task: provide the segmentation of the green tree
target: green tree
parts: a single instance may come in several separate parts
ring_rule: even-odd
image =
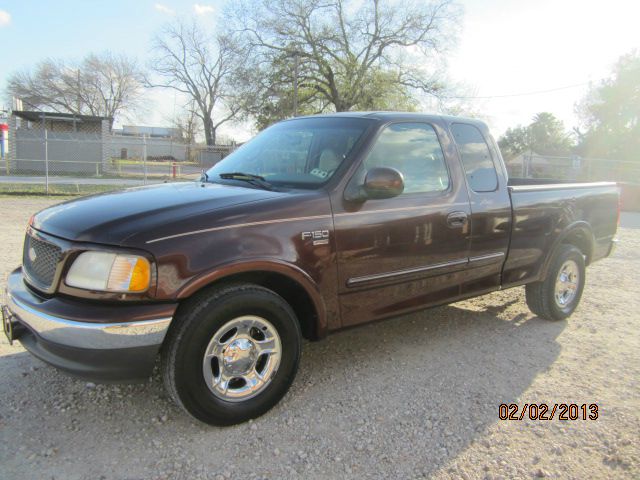
[[[417,102],[415,95],[446,96],[446,89],[439,65],[443,63],[444,54],[455,37],[460,16],[458,6],[451,0],[406,0],[402,2],[343,0],[324,2],[317,0],[262,0],[251,2],[239,0],[233,4],[229,17],[234,29],[243,34],[250,52],[245,62],[249,71],[246,80],[255,82],[256,102],[253,114],[262,110],[267,121],[293,115],[293,84],[298,84],[298,113],[325,111],[344,111],[358,109],[412,109]]]
[[[510,159],[515,157],[521,153],[530,149],[530,144],[528,127],[518,126],[512,128],[508,128],[501,138],[499,138],[498,142],[501,152],[505,159]]]
[[[566,155],[570,154],[573,146],[573,142],[571,136],[565,129],[563,122],[547,111],[536,114],[533,118],[533,122],[526,127],[520,126],[508,129],[498,142],[502,152],[506,159],[512,158],[525,151],[532,151],[539,154],[546,155]]]
[[[257,128],[262,129],[276,122],[291,116],[296,109],[298,115],[310,115],[324,112],[331,108],[331,104],[325,100],[309,82],[303,81],[298,86],[298,100],[296,108],[294,104],[295,93],[291,83],[293,79],[283,77],[282,72],[287,69],[273,69],[268,77],[262,77],[269,82],[261,91],[262,95],[253,105],[254,109],[251,113],[255,119]],[[368,80],[368,86],[353,107],[353,110],[368,111],[381,110],[414,111],[418,103],[408,88],[398,84],[397,79],[392,73],[377,69],[370,72]]]
[[[242,74],[238,76],[244,78],[242,88],[245,93],[244,109],[255,121],[256,127],[261,130],[281,120],[292,116],[296,110],[298,115],[309,115],[323,112],[326,108],[326,103],[319,98],[318,92],[314,89],[302,78],[298,77],[297,103],[295,99],[296,95],[294,88],[294,59],[285,53],[274,57],[268,67],[258,68],[250,64],[244,65]]]
[[[640,52],[634,51],[629,54],[622,56],[616,64],[610,77],[602,81],[596,86],[591,88],[585,99],[578,106],[578,111],[586,126],[586,132],[582,134],[579,150],[584,156],[599,157],[640,162]]]
[[[533,122],[528,126],[531,150],[544,155],[569,155],[573,146],[573,142],[570,133],[567,132],[562,121],[556,118],[553,114],[547,112],[543,112],[534,116]]]

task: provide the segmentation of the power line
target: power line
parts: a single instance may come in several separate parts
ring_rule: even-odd
[[[576,84],[560,87],[544,90],[523,93],[513,94],[496,95],[486,96],[449,96],[444,98],[455,99],[483,99],[504,98],[526,96],[536,95],[564,90],[584,86],[589,85],[590,82],[584,82],[582,83]]]

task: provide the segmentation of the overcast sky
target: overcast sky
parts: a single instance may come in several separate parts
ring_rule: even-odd
[[[575,103],[583,97],[590,82],[597,82],[607,74],[619,56],[640,47],[640,0],[465,0],[460,2],[465,10],[463,26],[457,47],[448,60],[451,77],[471,87],[471,93],[480,99],[471,100],[498,137],[509,126],[528,123],[535,112],[546,111],[554,113],[570,128],[578,124],[574,111]],[[204,25],[215,25],[216,17],[223,5],[223,1],[133,0],[88,1],[84,0],[20,0],[0,1],[0,36],[2,67],[0,71],[0,88],[4,89],[6,78],[11,71],[27,68],[46,57],[80,58],[89,52],[108,50],[129,53],[144,63],[148,57],[151,36],[167,21],[176,15],[197,17]],[[181,102],[173,93],[156,91],[148,114],[138,123],[157,126],[164,125]],[[235,126],[226,130],[239,141],[253,135],[246,126]]]

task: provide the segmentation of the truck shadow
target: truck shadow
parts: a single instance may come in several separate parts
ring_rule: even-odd
[[[487,429],[498,422],[498,405],[517,401],[536,376],[550,368],[561,351],[556,340],[567,322],[547,322],[523,311],[522,305],[513,305],[522,295],[516,292],[486,301],[446,306],[334,334],[324,341],[305,344],[300,370],[288,396],[270,412],[252,423],[221,429],[199,424],[177,410],[165,395],[158,375],[143,385],[96,385],[70,378],[24,353],[0,356],[0,393],[5,403],[0,418],[0,443],[12,446],[0,452],[0,461],[11,475],[42,470],[50,476],[76,469],[88,476],[102,473],[105,467],[98,460],[89,468],[82,458],[99,448],[102,458],[120,458],[124,473],[114,477],[129,476],[126,458],[155,458],[148,465],[152,472],[179,463],[186,479],[198,468],[211,468],[214,473],[220,464],[236,466],[236,474],[271,472],[270,476],[311,475],[344,476],[345,470],[358,477],[358,465],[367,465],[366,456],[393,467],[399,477],[428,475],[445,466],[474,441],[481,440]],[[182,464],[180,452],[194,461]],[[263,449],[268,455],[255,455],[256,448]],[[21,442],[10,442],[19,435]]]

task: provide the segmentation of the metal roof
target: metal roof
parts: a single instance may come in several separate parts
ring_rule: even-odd
[[[35,111],[17,111],[15,110],[10,114],[28,121],[41,121],[44,115],[45,120],[55,120],[75,122],[99,122],[103,120],[110,120],[109,117],[86,115],[82,115],[66,113]]]
[[[444,115],[435,113],[409,112],[389,111],[348,111],[346,112],[334,112],[296,117],[290,118],[286,121],[302,118],[335,117],[350,118],[371,118],[384,121],[393,121],[412,120],[416,121],[425,120],[436,118],[440,118],[449,123],[453,123],[461,121],[478,125],[486,125],[482,120],[459,116]]]

